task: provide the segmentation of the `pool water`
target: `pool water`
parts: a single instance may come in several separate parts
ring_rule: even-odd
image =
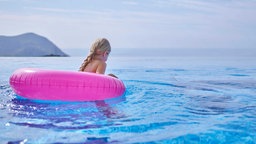
[[[14,94],[9,85],[8,79],[12,72],[16,69],[24,67],[33,67],[49,69],[72,70],[77,70],[83,58],[79,57],[51,58],[14,58],[2,57],[0,60],[1,69],[0,94],[0,133],[0,143],[230,143],[256,143],[256,67],[255,58],[185,58],[179,57],[169,58],[165,57],[161,58],[147,57],[112,57],[108,62],[108,68],[107,73],[114,73],[123,81],[126,87],[126,91],[123,96],[105,101],[85,102],[36,101],[23,98]]]

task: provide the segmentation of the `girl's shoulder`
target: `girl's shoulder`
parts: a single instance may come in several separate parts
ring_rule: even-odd
[[[102,66],[106,65],[106,62],[101,60],[94,60],[93,63],[95,63],[97,65],[104,65]]]

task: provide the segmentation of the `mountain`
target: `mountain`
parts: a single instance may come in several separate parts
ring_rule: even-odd
[[[0,56],[25,56],[23,57],[29,56],[33,57],[34,56],[69,56],[63,52],[52,42],[46,38],[42,36],[38,35],[34,33],[26,33],[16,36],[0,36]]]

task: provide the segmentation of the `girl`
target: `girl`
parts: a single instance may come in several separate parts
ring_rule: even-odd
[[[79,70],[79,71],[86,72],[90,72],[100,74],[104,74],[107,66],[106,62],[111,51],[111,47],[109,42],[107,39],[103,38],[98,38],[100,39],[96,39],[96,40],[92,45],[90,49],[90,53],[89,54],[82,64]],[[118,78],[115,75],[111,74],[109,74],[110,76]]]

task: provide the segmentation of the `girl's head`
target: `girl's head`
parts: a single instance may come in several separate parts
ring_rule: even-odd
[[[109,54],[111,51],[111,47],[109,41],[105,38],[100,38],[96,39],[94,43],[92,45],[90,49],[90,54],[95,55]]]

